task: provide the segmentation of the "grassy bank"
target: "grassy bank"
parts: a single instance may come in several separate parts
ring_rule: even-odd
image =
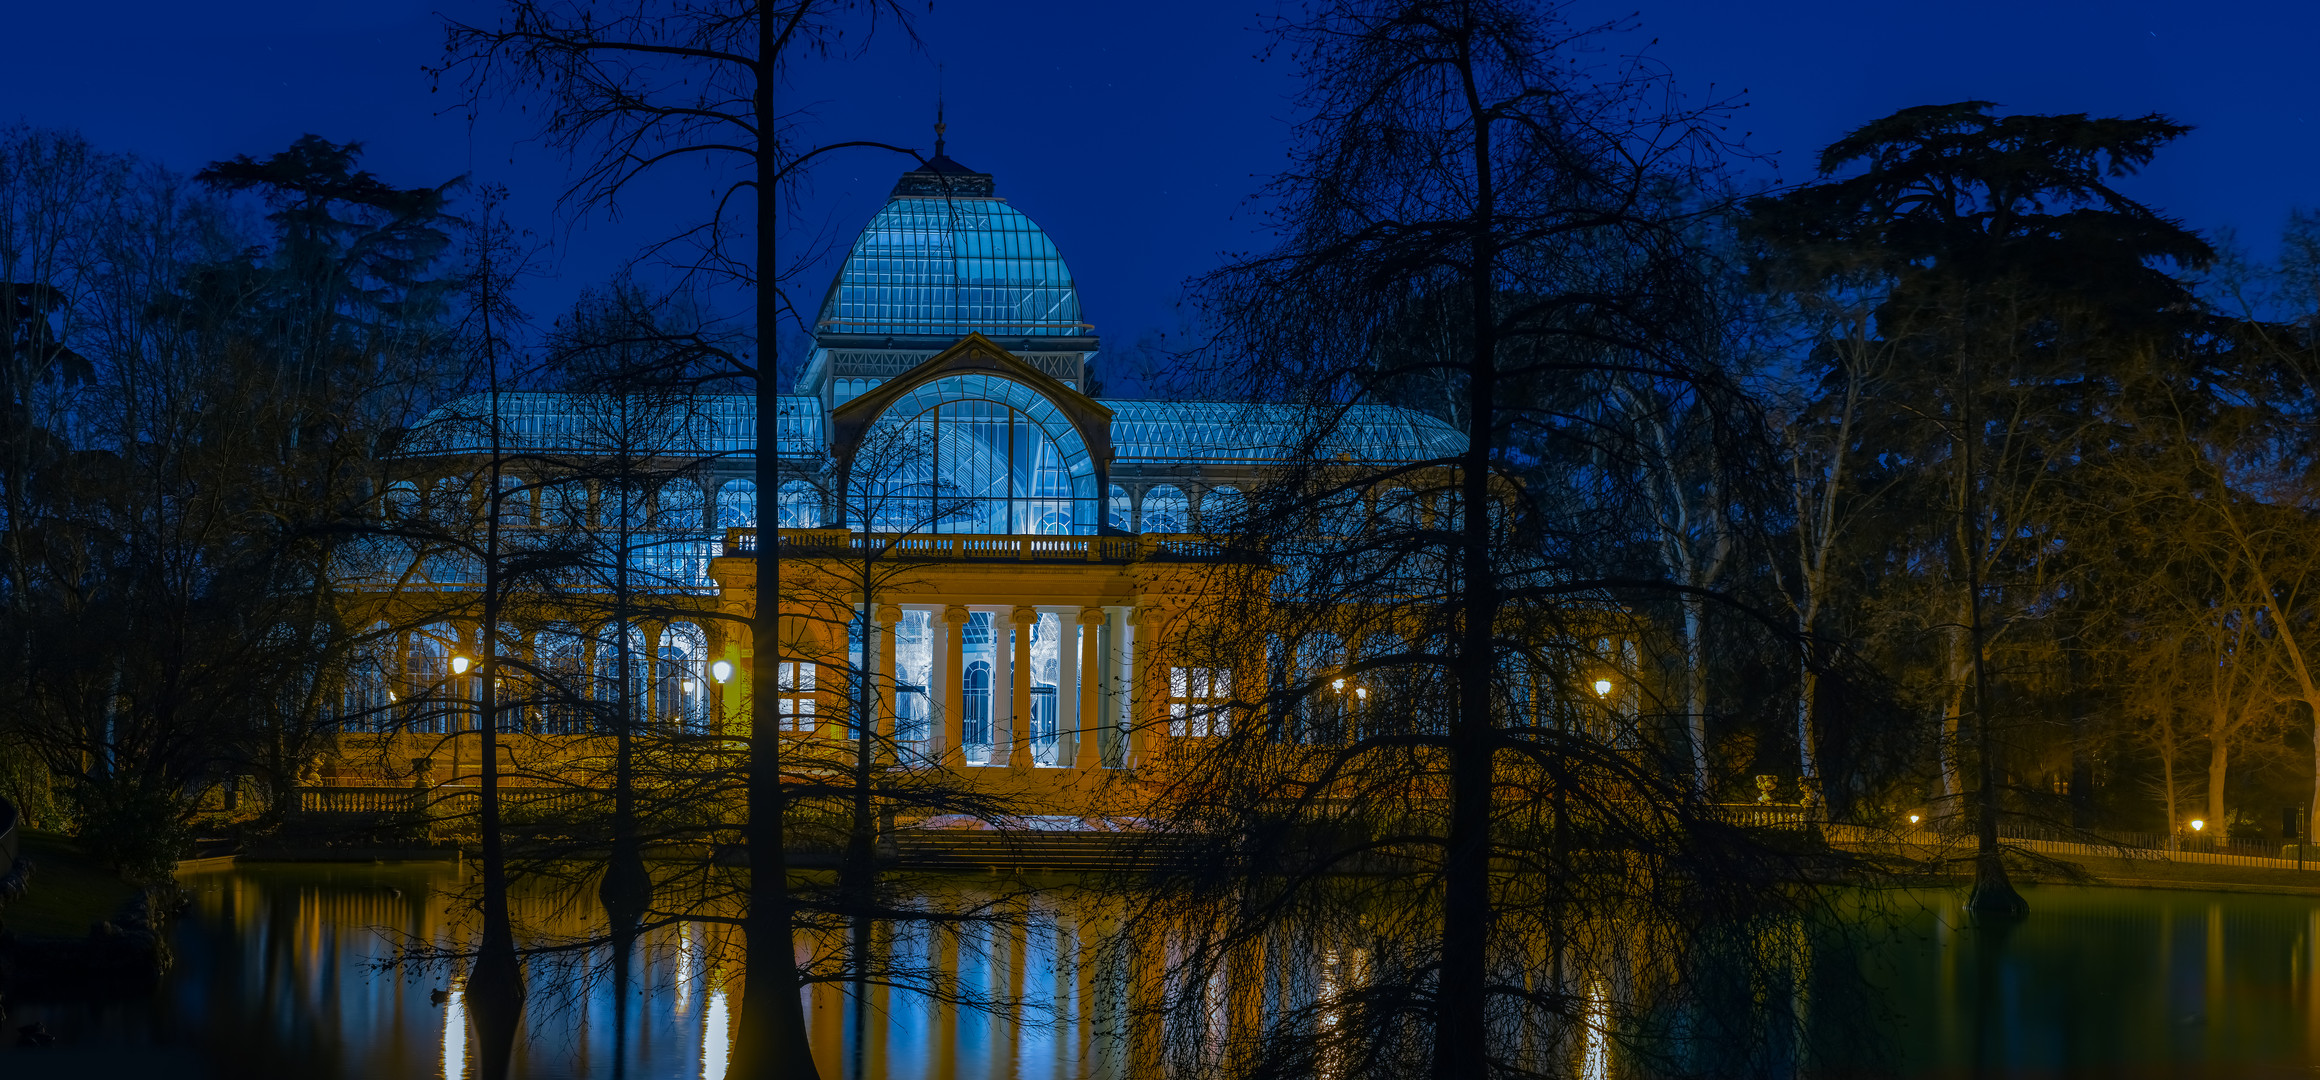
[[[0,927],[20,938],[86,938],[92,923],[112,918],[139,891],[106,867],[85,855],[70,838],[54,832],[22,831],[22,853],[35,865],[27,894],[0,907]]]

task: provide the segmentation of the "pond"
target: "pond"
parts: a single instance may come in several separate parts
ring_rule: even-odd
[[[1867,1038],[1828,1047],[1843,1073],[1866,1070],[1912,1077],[2309,1077],[2320,1064],[2320,898],[2048,886],[2029,891],[2035,914],[2017,925],[1975,925],[1948,891],[1882,894],[1861,904],[1875,928],[1865,949],[1821,951],[1820,962],[1854,963],[1885,994]],[[464,882],[456,863],[258,864],[185,876],[193,906],[171,933],[177,961],[155,992],[130,999],[10,1002],[9,1028],[38,1020],[60,1036],[57,1045],[33,1050],[0,1043],[0,1078],[359,1076],[381,1080],[470,1080],[472,1036],[453,983],[438,970],[380,968],[392,936],[449,943],[464,925],[454,893]],[[722,1078],[739,1002],[726,943],[696,930],[667,930],[642,943],[624,987],[601,970],[586,978],[533,970],[535,994],[514,1074],[526,1078]],[[924,1009],[895,992],[876,991],[865,1005],[827,988],[813,993],[810,1023],[826,1076],[881,1080],[942,1076],[1021,1080],[1119,1074],[1119,1064],[1085,1023],[1013,1025],[1005,1017]],[[1067,917],[983,943],[956,944],[924,954],[971,985],[1071,1014],[1102,1007],[1087,975],[1059,962],[1075,923]],[[535,897],[523,914],[533,925],[582,917]],[[1855,1003],[1807,1003],[1807,1017]],[[962,890],[982,889],[993,879],[961,878]]]

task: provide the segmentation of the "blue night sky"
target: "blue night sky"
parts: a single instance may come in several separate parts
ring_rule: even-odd
[[[930,149],[937,62],[945,65],[952,156],[996,175],[1000,191],[1052,233],[1074,270],[1089,318],[1118,346],[1149,330],[1177,331],[1183,280],[1265,240],[1250,197],[1282,158],[1292,72],[1258,60],[1263,2],[1140,4],[939,2],[917,18],[920,47],[890,35],[860,61],[803,75],[791,100],[812,102],[828,138],[876,138]],[[2320,5],[2306,3],[1954,2],[1947,5],[1646,0],[1640,6],[1580,4],[1574,17],[1639,11],[1642,31],[1626,43],[1660,59],[1694,97],[1747,91],[1734,125],[1769,162],[1743,166],[1758,181],[1807,179],[1817,149],[1855,125],[1903,106],[1981,97],[2018,111],[2167,114],[2197,126],[2129,190],[2202,229],[2233,228],[2260,253],[2270,247],[2289,208],[2320,205],[2320,66],[2309,62],[2310,43],[2320,39]],[[696,214],[711,183],[697,174],[675,176],[631,202],[620,222],[558,215],[565,166],[532,142],[521,114],[438,115],[452,95],[430,95],[421,66],[439,59],[438,9],[487,20],[490,4],[411,0],[16,5],[0,88],[0,120],[80,130],[105,149],[133,152],[186,172],[233,153],[269,154],[306,132],[368,144],[367,165],[393,182],[417,185],[468,173],[515,189],[513,215],[557,244],[549,275],[529,287],[534,316],[552,318],[582,288],[605,279],[645,240]],[[903,161],[867,151],[822,170],[804,196],[804,231],[846,240],[884,197]]]

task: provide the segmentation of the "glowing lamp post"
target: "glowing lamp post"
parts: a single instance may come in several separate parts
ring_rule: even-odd
[[[734,672],[734,666],[727,661],[719,660],[712,663],[710,670],[713,682],[721,686],[728,683]],[[712,694],[708,721],[712,726],[712,730],[720,730],[719,711],[722,705],[721,694]]]
[[[1606,678],[1599,678],[1593,682],[1593,689],[1599,698],[1607,698],[1613,690],[1613,682]]]

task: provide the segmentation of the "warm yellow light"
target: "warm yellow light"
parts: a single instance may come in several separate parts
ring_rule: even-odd
[[[1366,700],[1366,688],[1356,688],[1355,692],[1357,699]]]
[[[456,674],[465,674],[470,666],[470,660],[463,656],[454,656],[451,661],[452,670]]]
[[[1334,689],[1338,691],[1342,692],[1345,687],[1345,680],[1342,678],[1336,678],[1332,684]]]
[[[711,672],[715,681],[721,684],[729,680],[733,672],[733,666],[728,662],[720,660],[712,665]]]
[[[2195,833],[2204,829],[2204,821],[2201,819],[2193,819],[2189,823],[2190,827]]]
[[[1921,819],[1919,814],[1912,814],[1908,815],[1908,821],[1913,825],[1918,824]]]
[[[1607,679],[1599,679],[1594,681],[1593,688],[1599,697],[1607,697],[1613,689],[1613,683]]]

